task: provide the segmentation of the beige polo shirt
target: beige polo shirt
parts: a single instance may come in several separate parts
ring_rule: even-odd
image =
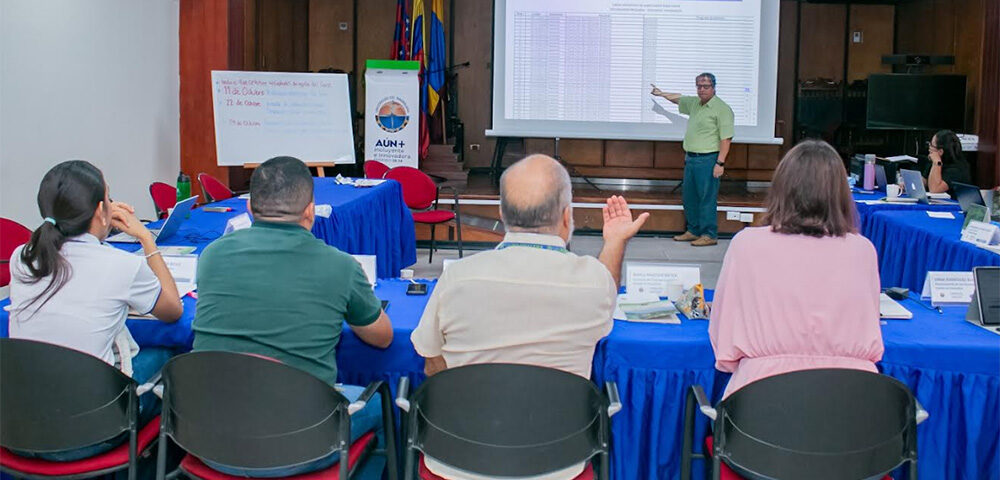
[[[477,363],[512,363],[538,365],[563,370],[590,379],[592,360],[596,343],[610,332],[617,289],[608,270],[594,257],[577,255],[566,251],[564,242],[559,236],[524,233],[509,233],[497,249],[479,253],[454,263],[443,273],[411,338],[416,351],[424,357],[443,356],[448,368]]]

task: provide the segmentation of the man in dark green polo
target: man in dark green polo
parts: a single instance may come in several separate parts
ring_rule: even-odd
[[[253,226],[223,236],[210,244],[200,256],[197,271],[199,297],[194,322],[194,351],[221,350],[254,354],[270,357],[307,372],[332,385],[337,381],[336,352],[344,321],[363,342],[379,348],[389,347],[393,337],[392,326],[361,267],[354,258],[314,237],[311,231],[314,219],[313,180],[305,163],[291,157],[275,157],[259,166],[251,177],[249,206],[254,218]],[[292,468],[249,471],[218,464],[210,466],[231,475],[259,477],[268,476],[290,476],[325,468],[338,461],[335,455]],[[351,426],[352,441],[381,424],[381,408],[377,395],[361,410],[352,415]],[[356,400],[364,389],[358,386],[337,386],[350,401]]]
[[[664,98],[678,105],[680,114],[689,115],[683,146],[686,153],[683,180],[683,193],[682,198],[686,223],[686,233],[674,237],[674,241],[689,241],[695,246],[717,245],[717,201],[720,179],[724,172],[724,167],[734,133],[734,116],[732,108],[715,95],[716,78],[712,73],[702,73],[696,77],[697,96],[683,96],[677,93],[666,93],[653,86],[651,94]]]

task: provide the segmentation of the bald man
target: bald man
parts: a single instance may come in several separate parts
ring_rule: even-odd
[[[603,248],[598,258],[576,255],[566,250],[574,229],[569,175],[557,161],[545,155],[532,155],[514,164],[504,172],[500,182],[500,213],[508,233],[496,249],[471,256],[454,263],[443,273],[411,338],[416,351],[426,359],[425,370],[429,376],[446,368],[478,363],[520,363],[560,369],[590,379],[595,344],[610,332],[622,262],[628,240],[636,234],[650,214],[644,213],[634,220],[625,199],[614,195],[603,208]],[[457,472],[431,458],[426,458],[427,467],[440,477],[470,479],[468,472]],[[579,465],[545,478],[573,478],[583,470]]]

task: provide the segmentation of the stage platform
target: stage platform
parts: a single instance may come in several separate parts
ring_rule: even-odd
[[[577,230],[600,230],[603,223],[601,209],[607,198],[613,195],[621,195],[628,201],[634,213],[649,212],[651,216],[640,233],[669,235],[685,231],[682,201],[682,186],[676,189],[677,181],[649,181],[626,179],[591,179],[591,184],[578,177],[574,180],[573,191],[574,221]],[[463,224],[463,240],[467,242],[498,242],[505,232],[499,220],[499,188],[491,182],[488,173],[471,172],[468,177],[468,185],[458,194]],[[731,235],[750,223],[726,218],[731,215],[752,215],[752,222],[756,222],[764,211],[767,184],[724,180],[720,186],[718,213],[720,235]],[[435,233],[438,241],[455,241],[454,230],[450,228],[437,228]],[[441,208],[450,208],[454,201],[448,190],[441,190]],[[417,240],[430,240],[430,230],[427,226],[417,224]]]

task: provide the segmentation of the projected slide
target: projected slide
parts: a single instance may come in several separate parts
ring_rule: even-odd
[[[663,91],[694,95],[695,75],[708,71],[718,76],[717,95],[733,108],[738,137],[762,141],[773,140],[777,42],[777,2],[755,0],[497,0],[494,97],[494,133],[517,132],[530,129],[544,136],[611,138],[681,138],[687,120],[670,101],[649,95],[653,83]]]

